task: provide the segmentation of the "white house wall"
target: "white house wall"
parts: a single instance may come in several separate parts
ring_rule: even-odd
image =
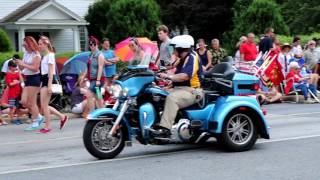
[[[50,32],[50,37],[52,40],[53,45],[56,49],[57,52],[63,52],[70,51],[74,51],[73,30],[72,32],[72,29],[67,29],[63,30],[55,30]]]

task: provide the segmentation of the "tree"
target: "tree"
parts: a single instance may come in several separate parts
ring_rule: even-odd
[[[7,34],[4,30],[0,28],[0,52],[3,52],[12,51],[12,47],[10,39]]]
[[[114,0],[101,0],[97,1],[93,4],[89,6],[88,12],[85,17],[86,21],[87,21],[91,24],[87,27],[90,35],[92,35],[98,38],[98,39],[102,39],[103,37],[103,30],[107,25],[108,24],[112,22],[110,21],[109,20],[108,13]]]
[[[319,0],[310,0],[306,1],[296,0],[283,0],[282,11],[285,21],[288,25],[290,28],[292,34],[309,34],[316,31],[319,31],[320,27],[320,5]]]
[[[217,38],[221,37],[222,33],[229,29],[232,24],[232,13],[231,8],[235,0],[225,0],[227,1],[217,0],[214,1],[210,0],[195,0],[191,1],[187,0],[157,0],[161,7],[161,18],[164,24],[168,25],[173,31],[177,27],[182,31],[184,27],[188,27],[189,32],[195,39],[199,38],[203,38],[207,40],[211,40],[213,38]]]
[[[237,18],[234,19],[235,29],[234,33],[235,32],[238,36],[244,33],[253,32],[257,34],[261,34],[264,33],[265,28],[269,27],[273,27],[274,28],[276,33],[281,34],[288,34],[289,30],[280,12],[280,7],[272,0],[253,0],[253,1],[249,6],[247,9],[242,11]]]
[[[121,40],[130,36],[143,36],[151,38],[156,34],[156,28],[160,23],[160,9],[157,3],[153,0],[143,0],[145,1],[137,0],[102,0],[93,4],[89,9],[88,16],[87,14],[86,18],[90,24],[88,29],[90,34],[96,36],[101,39],[103,37],[108,37],[111,41],[115,43]]]

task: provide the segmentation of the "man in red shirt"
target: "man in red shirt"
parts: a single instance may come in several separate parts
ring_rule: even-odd
[[[12,123],[13,123],[18,125],[23,123],[19,120],[13,120],[14,116],[14,115],[19,104],[21,94],[22,90],[21,85],[22,80],[23,80],[21,75],[17,68],[17,66],[13,60],[10,60],[8,64],[8,70],[9,70],[6,75],[5,81],[9,89],[8,96],[10,108],[10,112],[9,115]]]
[[[255,35],[253,33],[249,33],[247,37],[247,41],[240,46],[240,59],[243,61],[254,61],[256,58],[258,54],[258,51],[256,45],[254,41],[255,39]]]

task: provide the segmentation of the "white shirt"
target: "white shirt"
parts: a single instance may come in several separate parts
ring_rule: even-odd
[[[7,59],[9,60],[6,60],[3,64],[1,71],[1,72],[6,73],[7,73],[9,69],[8,70],[8,65],[9,61],[13,60],[11,59]]]
[[[23,56],[23,60],[22,60],[25,64],[30,65],[34,64],[33,63],[33,59],[38,56],[39,58],[40,56],[40,55],[34,52],[31,53],[25,52]],[[22,74],[25,75],[32,75],[39,74],[40,72],[40,70],[39,70],[35,72],[30,70],[26,68],[25,67],[22,71]]]
[[[55,64],[56,66],[55,58],[55,54],[53,53],[48,53],[47,55],[42,58],[41,63],[41,74],[44,75],[48,74],[49,66],[49,64],[52,64],[54,66],[54,70],[53,72],[54,76],[56,74],[55,71]]]
[[[282,72],[285,77],[289,71],[289,61],[292,57],[293,59],[293,54],[289,52],[289,53],[286,54],[286,55],[282,53],[279,54],[278,59],[278,60],[282,67]],[[285,59],[286,60],[288,61],[286,63]],[[287,66],[287,70],[286,68]],[[285,58],[286,56],[286,59]]]
[[[299,45],[295,47],[294,45],[291,51],[293,55],[299,54],[298,55],[303,53],[302,47]]]

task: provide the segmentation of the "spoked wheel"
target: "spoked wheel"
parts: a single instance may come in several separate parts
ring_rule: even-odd
[[[88,121],[85,126],[83,136],[84,145],[90,154],[99,159],[108,159],[113,158],[116,156],[123,150],[124,146],[124,135],[123,128],[118,127],[120,128],[117,129],[115,134],[109,137],[109,133],[113,125],[113,121],[104,121],[100,120],[102,121]]]
[[[227,118],[224,123],[221,138],[220,140],[222,144],[227,150],[232,151],[245,151],[251,149],[255,143],[258,137],[256,127],[252,119],[249,115],[241,113],[236,112],[227,117]]]

